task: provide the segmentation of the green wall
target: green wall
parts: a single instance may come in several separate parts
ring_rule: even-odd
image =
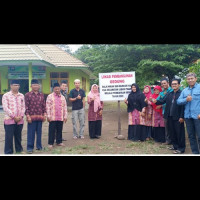
[[[1,81],[1,89],[0,93],[4,94],[5,92],[2,90],[8,89],[8,78],[7,80],[8,72],[8,67],[0,67],[0,71]]]

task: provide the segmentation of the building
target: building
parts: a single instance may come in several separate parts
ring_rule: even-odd
[[[46,96],[52,92],[52,87],[55,82],[59,82],[59,83],[63,80],[67,81],[68,87],[68,92],[74,88],[74,79],[81,79],[81,87],[85,90],[87,95],[90,89],[90,79],[94,79],[96,78],[92,73],[90,69],[87,65],[66,52],[55,45],[28,45],[25,44],[21,45],[0,45],[0,105],[2,104],[1,99],[3,94],[10,90],[10,81],[16,79],[20,80],[20,92],[24,94],[30,91],[30,84],[32,79],[38,79],[41,84],[41,90]]]

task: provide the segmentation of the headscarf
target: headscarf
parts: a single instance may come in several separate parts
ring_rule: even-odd
[[[157,105],[152,102],[152,106],[155,111],[160,113],[161,117],[162,115],[162,108],[158,109],[156,109]],[[162,92],[162,88],[159,86],[155,86],[154,88],[154,92],[156,88],[158,90],[161,92]],[[152,96],[152,99],[158,99],[156,98],[160,95],[159,94],[155,94],[155,92]]]
[[[88,97],[92,99],[95,97],[94,104],[94,112],[97,112],[100,107],[101,109],[101,104],[99,91],[98,90],[99,86],[95,84],[94,83],[91,87],[91,91],[89,92]],[[97,91],[95,93],[93,89],[95,86],[96,86],[97,87]]]
[[[131,89],[132,91],[132,86],[135,86],[136,88],[136,92],[131,91],[131,92],[128,97],[128,112],[132,112],[135,108],[136,109],[141,112],[143,108],[147,106],[147,104],[143,101],[145,100],[145,96],[140,90],[137,84],[133,84],[131,85]]]
[[[149,88],[149,92],[147,93],[146,94],[143,89],[143,92],[147,99],[148,99],[152,96],[151,87],[147,85],[145,87],[144,85],[144,90],[146,87]]]

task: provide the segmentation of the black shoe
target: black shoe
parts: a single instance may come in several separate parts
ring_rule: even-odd
[[[95,136],[96,139],[100,139],[100,136]]]

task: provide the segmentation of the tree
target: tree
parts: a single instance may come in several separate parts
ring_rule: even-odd
[[[179,45],[159,44],[151,45],[153,44],[141,45],[130,44],[124,45],[100,45],[98,44],[94,45],[84,45],[73,55],[90,66],[94,74],[98,77],[98,74],[101,73],[121,71],[136,71],[136,82],[142,87],[147,84],[154,84],[158,80],[164,76],[166,76],[171,80],[175,76],[187,70],[191,65],[194,61],[200,58],[200,45]]]

